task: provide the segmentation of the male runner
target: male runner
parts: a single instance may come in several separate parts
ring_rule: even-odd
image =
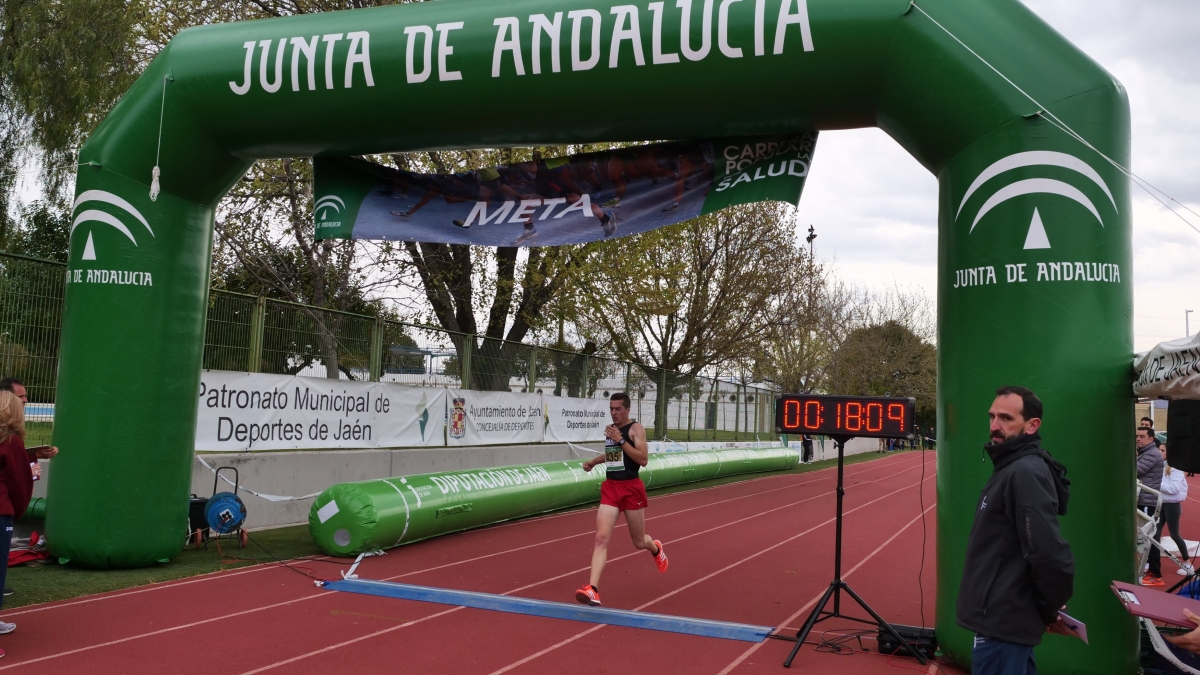
[[[659,572],[667,571],[668,561],[661,543],[645,533],[645,519],[644,510],[648,502],[644,484],[637,473],[648,462],[648,449],[644,427],[630,419],[630,399],[627,394],[619,392],[610,396],[610,413],[614,423],[605,428],[605,453],[583,463],[584,470],[590,472],[593,467],[603,463],[607,471],[605,480],[601,486],[601,502],[597,516],[597,531],[592,559],[590,583],[583,586],[575,594],[578,602],[594,606],[601,604],[598,586],[607,558],[607,547],[619,514],[624,512],[629,533],[635,548],[646,550],[651,553]]]

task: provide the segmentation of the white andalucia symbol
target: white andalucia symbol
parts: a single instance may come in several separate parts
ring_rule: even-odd
[[[326,195],[317,200],[314,206],[314,212],[321,212],[319,221],[327,221],[329,218],[329,208],[339,213],[344,206],[344,202],[338,197],[334,195]]]
[[[1052,166],[1070,169],[1089,179],[1103,191],[1116,211],[1115,199],[1106,183],[1092,167],[1080,159],[1065,153],[1049,151],[1027,151],[1010,155],[999,160],[982,171],[969,186],[960,203],[955,219],[959,218],[967,201],[985,182],[998,175],[1018,168],[1036,166]],[[1004,202],[1015,197],[1031,194],[1053,194],[1069,198],[1086,208],[1103,227],[1103,219],[1093,202],[1079,189],[1060,180],[1043,178],[1030,178],[1013,182],[999,189],[980,207],[971,224],[970,233],[989,211]],[[1038,210],[1035,207],[1023,249],[1049,249],[1050,244]]]
[[[73,213],[79,209],[81,205],[87,202],[103,202],[117,207],[127,212],[135,218],[150,232],[151,236],[156,236],[145,218],[134,206],[124,199],[110,192],[99,190],[88,190],[81,193],[76,199],[73,205]],[[71,236],[80,224],[87,222],[99,222],[110,226],[123,234],[137,247],[137,242],[131,231],[115,216],[107,212],[94,209],[88,209],[80,212],[74,217],[71,227]],[[96,260],[95,248],[91,229],[88,235],[82,258],[84,260]]]

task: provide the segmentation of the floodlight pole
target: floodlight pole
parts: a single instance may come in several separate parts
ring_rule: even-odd
[[[923,666],[928,661],[917,649],[902,638],[894,628],[859,597],[841,577],[844,480],[844,455],[845,443],[854,437],[848,436],[832,436],[838,455],[838,470],[836,494],[837,509],[836,518],[834,579],[810,614],[795,638],[795,643],[783,665],[788,669],[809,634],[817,623],[826,619],[839,618],[876,625],[882,630],[887,632]],[[840,595],[844,590],[873,620],[844,615],[840,611]],[[832,613],[824,608],[832,597],[833,603]]]

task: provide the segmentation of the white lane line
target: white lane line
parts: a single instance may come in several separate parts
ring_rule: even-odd
[[[837,518],[832,518],[792,536],[705,576],[637,607],[632,611],[640,611],[665,599],[673,596],[729,570],[810,533],[824,526],[834,522]],[[843,513],[846,515],[855,512],[902,491],[912,489],[911,484]],[[546,654],[561,646],[584,636],[587,632],[597,630],[602,627],[602,623],[555,646],[541,651],[537,656]],[[532,660],[537,657],[531,656],[492,672],[490,675],[501,675]],[[898,532],[882,546],[853,568],[851,572],[857,569],[908,527],[922,516],[923,512]],[[757,649],[762,643],[757,643],[753,649]],[[748,656],[754,650],[749,650],[744,656]],[[849,576],[849,572],[842,577]]]
[[[158,630],[74,649],[58,653],[0,666],[0,670],[4,670],[70,655],[119,644],[143,638],[177,631],[218,621],[222,621],[232,618],[268,609],[289,605],[319,597],[324,597],[326,593],[319,593],[314,595],[233,613]]]
[[[1,613],[0,620],[7,620],[12,617],[91,603],[211,581],[276,569],[285,569],[283,565],[276,563],[265,563],[236,570],[221,570],[187,578],[148,584],[137,588],[93,595],[81,599],[31,605]],[[656,501],[693,492],[699,492],[744,484],[761,480],[786,478],[786,476],[765,476],[754,479],[656,497]],[[542,517],[537,517],[490,527],[494,529],[576,514],[576,511]],[[414,574],[521,550],[542,544],[536,544],[498,553],[409,573]],[[733,498],[739,499],[793,487],[799,487],[827,479],[822,478]],[[887,465],[877,465],[846,477],[854,477],[887,467],[897,462],[888,462]],[[290,559],[287,562],[328,560],[329,556],[309,557]],[[579,535],[571,535],[563,538],[542,542],[544,544],[553,543]],[[651,517],[658,518],[670,516],[680,511]],[[831,469],[827,468],[808,473],[820,473]],[[880,460],[871,460],[871,465]]]
[[[464,609],[464,607],[458,606],[395,626],[316,650],[243,673],[242,675],[252,675],[281,666],[293,663],[317,655],[388,633],[417,624]]]
[[[595,534],[594,529],[585,532],[494,553],[488,554],[465,560],[453,562],[430,568],[382,578],[381,581],[390,581],[432,571],[506,554],[512,552],[533,548],[546,544],[553,543],[582,536],[591,536]],[[680,537],[664,543],[673,543],[687,539],[764,515],[800,504],[830,496],[827,494],[819,494],[764,511],[705,530]],[[911,467],[870,481],[863,481],[846,487],[847,490],[853,487],[879,482],[916,469],[919,467]],[[541,581],[535,584],[515,590],[521,590],[576,573],[580,570],[574,570],[569,573]],[[637,555],[639,551],[610,559],[610,562]]]
[[[770,509],[753,515],[663,542],[673,544],[706,534],[784,509],[791,508],[799,504],[818,499],[823,495],[818,495]],[[504,595],[518,592],[590,570],[590,566],[576,569],[569,572],[545,579],[504,593]],[[607,560],[609,564],[622,560],[640,555],[640,550]],[[871,482],[875,482],[899,474],[894,474]],[[896,492],[913,487],[909,486]]]
[[[847,578],[875,556],[910,527],[936,506],[936,502],[899,530],[870,554],[843,575],[843,579]],[[822,591],[792,615],[786,619],[777,627],[776,631],[782,630],[792,622],[808,612],[823,596],[825,591]],[[754,645],[718,673],[718,675],[727,675],[766,643],[765,641]]]
[[[181,625],[117,639],[45,656],[9,664],[4,666],[0,666],[0,670],[8,669],[23,665],[35,663],[105,647],[124,643],[130,641],[176,631],[244,615],[276,608],[287,605],[323,597],[327,597],[328,593],[318,593],[316,594],[282,602],[215,617],[196,621]],[[774,508],[767,511],[720,526],[715,527],[704,531],[678,538],[673,541],[679,541],[710,532],[714,530],[762,515],[779,510],[782,508],[788,508],[796,504],[817,499],[825,495],[818,495],[813,497],[780,507]],[[574,570],[565,574],[549,579],[508,591],[504,595],[510,594],[571,575],[579,573],[580,570]],[[908,471],[916,469],[918,467],[911,467],[883,477],[870,481],[863,481],[857,485],[862,485],[880,481]],[[390,580],[416,574],[423,572],[450,566],[457,563],[450,564],[436,567],[386,578],[385,580]],[[610,562],[615,562],[621,559],[633,556],[641,552],[635,552],[611,560]],[[447,613],[447,611],[418,620],[414,620],[415,623]],[[399,628],[405,625],[392,627],[376,634],[382,634]],[[472,560],[476,560],[499,555],[506,552],[502,552],[481,557]],[[260,568],[251,568],[254,569],[275,569],[274,565],[265,565]],[[283,665],[286,663],[283,662],[264,667],[264,669],[272,668],[278,665]],[[332,646],[314,653],[321,653],[337,647]],[[194,583],[202,580],[198,579],[173,585],[182,585],[182,583]],[[126,595],[138,592],[143,592],[154,589],[142,589],[141,591],[137,591],[126,593]],[[286,662],[287,664],[304,657],[295,657],[295,659]],[[238,574],[233,572],[224,572],[227,575]],[[80,604],[88,601],[81,601],[73,604]],[[50,606],[42,609],[49,609],[55,606]],[[863,507],[875,502],[869,502]],[[900,490],[908,489],[909,486]],[[364,636],[363,639],[370,636]],[[536,544],[529,547],[538,545]]]
[[[347,645],[356,643],[369,638],[391,632],[405,626],[395,626],[384,630],[343,643],[337,644],[283,661],[268,665],[242,674],[251,675],[285,665]],[[681,537],[667,543],[674,543],[719,529],[785,508],[790,508],[796,504],[817,499],[825,495],[817,495],[794,503],[771,509],[752,516],[706,530]],[[693,585],[755,557],[834,521],[836,519],[830,519],[824,522],[767,549],[763,549],[737,563],[689,585]],[[599,629],[604,625],[597,625],[570,638],[556,645],[528,657],[516,664],[511,665],[509,669],[532,660]],[[568,576],[580,573],[590,568],[581,568],[567,573],[510,590],[500,595],[509,595]],[[849,514],[902,491],[912,489],[913,485],[907,485],[844,513]],[[443,612],[413,621],[409,625],[464,608],[460,606]],[[918,468],[911,467],[885,477],[861,483],[862,484],[879,481]],[[610,560],[609,563],[638,555],[641,551],[637,551]],[[383,579],[386,581],[411,575],[415,572]],[[660,597],[659,600],[668,597],[684,589],[680,589]],[[658,601],[657,599],[637,608],[637,611]],[[926,480],[933,479],[937,474],[932,474]],[[496,673],[505,672],[501,670]]]
[[[0,614],[0,620],[7,620],[16,616],[68,607],[162,590],[167,590],[183,586],[275,569],[287,569],[281,564],[272,562],[254,565],[234,570],[222,570],[177,580],[172,580],[159,583],[153,583],[133,589],[95,595],[72,601],[57,601],[53,604],[49,603],[27,606]],[[327,560],[327,556],[292,559],[287,562],[299,562]]]
[[[498,556],[530,549],[583,536],[591,536],[595,534],[594,530],[586,531],[509,549],[419,570],[386,577],[380,580],[388,581],[465,564]],[[722,503],[791,488],[799,486],[784,486],[784,487],[763,491],[673,512],[659,516],[647,517],[647,521],[663,518],[677,514],[717,505]],[[846,488],[873,483],[888,479],[906,472],[915,470],[920,467],[910,467],[871,481],[862,481]],[[753,517],[829,495],[821,494],[813,497],[797,501],[750,517]],[[622,522],[617,527],[626,527],[626,523]]]

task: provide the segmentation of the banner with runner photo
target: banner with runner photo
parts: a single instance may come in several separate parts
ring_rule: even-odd
[[[314,216],[317,239],[359,239],[501,246],[550,246],[582,243],[640,233],[717,211],[731,205],[770,200],[798,204],[811,163],[817,136],[816,132],[702,141],[677,141],[523,162],[451,174],[423,174],[395,169],[358,159],[318,157],[314,159]]]

